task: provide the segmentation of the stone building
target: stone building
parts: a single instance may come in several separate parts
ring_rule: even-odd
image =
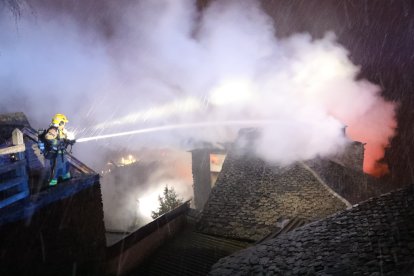
[[[201,167],[202,176],[197,180],[205,180],[210,194],[200,213],[191,211],[185,229],[155,252],[145,265],[136,271],[137,275],[207,275],[211,265],[218,261],[212,268],[211,275],[297,275],[302,273],[312,275],[341,275],[340,270],[352,271],[355,267],[352,263],[358,254],[362,254],[363,258],[357,265],[368,263],[365,271],[373,271],[381,265],[367,246],[371,241],[375,241],[374,236],[364,235],[369,232],[371,222],[381,224],[375,233],[381,236],[381,231],[392,218],[386,214],[388,221],[380,213],[380,209],[393,202],[385,200],[378,205],[372,203],[376,211],[371,214],[351,205],[376,196],[391,188],[363,173],[362,169],[363,153],[363,143],[351,142],[343,154],[323,159],[317,158],[282,167],[264,161],[254,156],[255,130],[249,129],[241,131],[239,138],[244,139],[243,143],[236,142],[231,150],[226,152],[226,157],[216,183],[211,189],[210,170],[205,168],[209,158],[209,150],[205,149],[196,150],[204,159],[193,158],[193,173],[196,180]],[[342,229],[343,219],[323,231],[325,236],[332,228],[331,239],[318,236],[317,231],[321,231],[320,223],[345,213],[350,215],[355,212],[357,220],[352,217]],[[306,235],[308,244],[296,250],[304,241],[291,244],[290,233]],[[401,199],[402,203],[387,211],[397,213],[402,206],[411,206],[411,200]],[[406,247],[396,252],[405,262],[411,258]],[[385,231],[383,238],[390,247],[392,238],[396,232]],[[361,247],[356,249],[357,243],[346,244],[348,236],[361,242]],[[404,221],[410,219],[410,213],[402,213],[400,227],[404,227]],[[411,241],[410,230],[402,229],[405,241]],[[338,252],[324,252],[325,242],[334,243],[329,250]],[[386,268],[390,271],[404,271],[403,267],[396,268],[391,265]],[[336,267],[334,263],[335,258],[341,260],[341,264]],[[316,236],[315,242],[311,243],[312,235]],[[228,254],[234,254],[229,257],[218,260]],[[304,254],[308,254],[303,261],[300,257]],[[314,252],[321,253],[315,257]],[[339,239],[343,244],[339,245]]]
[[[394,187],[364,174],[362,170],[363,152],[363,143],[351,142],[343,154],[324,159],[320,158],[299,162],[283,168],[253,157],[251,149],[236,149],[228,153],[221,173],[202,212],[197,230],[207,234],[251,242],[254,246],[222,259],[213,266],[210,275],[412,275],[414,266],[413,242],[414,216],[413,210],[414,204],[412,187],[380,196]],[[292,224],[282,223],[286,220],[296,221]],[[254,146],[254,141],[250,141],[247,145]],[[298,218],[303,222],[296,224]]]
[[[297,217],[310,221],[320,219],[346,208],[350,204],[320,181],[313,171],[305,163],[297,163],[285,168],[268,165],[264,161],[254,158],[237,159],[234,155],[228,154],[222,173],[202,213],[199,228],[203,232],[226,237],[256,241],[276,230],[278,221],[288,220]]]
[[[256,139],[260,134],[258,130],[247,129],[241,131],[233,149],[228,153],[220,175],[203,210],[198,229],[205,233],[226,237],[254,241],[261,239],[280,228],[278,224],[295,218],[299,218],[307,222],[318,220],[351,206],[346,193],[329,177],[331,174],[340,175],[351,173],[356,176],[341,184],[358,186],[368,178],[362,171],[363,151],[363,144],[358,142],[351,142],[343,153],[327,159],[318,158],[304,162],[299,162],[283,167],[263,161],[254,155],[254,146]]]
[[[324,159],[317,158],[282,167],[264,161],[251,154],[256,133],[253,129],[245,132],[248,138],[242,151],[237,142],[226,154],[221,171],[217,168],[212,169],[210,150],[199,149],[199,159],[193,158],[193,172],[196,179],[198,170],[205,174],[198,179],[207,182],[207,195],[202,195],[206,203],[201,206],[202,212],[190,209],[188,202],[135,231],[110,244],[106,242],[99,175],[69,154],[73,179],[52,189],[45,188],[43,179],[47,173],[47,166],[37,150],[36,134],[22,113],[0,115],[0,147],[8,143],[11,131],[17,127],[24,133],[25,153],[30,194],[27,198],[0,209],[0,274],[62,275],[62,273],[96,275],[206,275],[213,264],[219,261],[213,268],[211,275],[256,274],[337,274],[342,271],[360,274],[377,273],[392,275],[411,272],[413,234],[413,190],[407,189],[367,201],[356,206],[350,205],[378,195],[391,188],[363,174],[361,167],[362,143],[353,143],[345,155]],[[9,176],[0,175],[0,186],[2,180]],[[6,166],[2,162],[0,170]]]
[[[326,218],[352,207],[349,201],[343,195],[351,198],[352,194],[347,186],[355,187],[362,184],[369,186],[366,175],[362,172],[363,144],[358,142],[351,143],[343,155],[334,156],[330,159],[316,159],[296,163],[286,167],[281,167],[264,161],[254,156],[254,146],[258,131],[251,129],[241,131],[239,139],[245,139],[241,144],[238,140],[228,152],[215,185],[211,185],[209,161],[210,150],[206,149],[193,150],[193,169],[195,194],[198,185],[204,181],[204,196],[207,200],[200,213],[187,222],[185,230],[161,247],[145,265],[137,271],[138,275],[207,275],[210,265],[220,258],[247,247],[262,243],[298,227]],[[246,270],[234,270],[228,273],[245,275]],[[224,263],[217,271],[218,276],[222,272],[227,263]],[[332,177],[336,174],[342,176],[339,182]],[[249,270],[247,274],[255,274],[255,271]],[[266,268],[261,270],[263,274],[267,273]],[[363,192],[368,189],[359,189]],[[330,179],[332,183],[325,181]]]

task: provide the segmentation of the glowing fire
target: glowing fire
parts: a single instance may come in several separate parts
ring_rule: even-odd
[[[130,155],[127,156],[127,158],[122,157],[120,162],[119,165],[121,166],[125,166],[130,165],[136,162],[137,162],[136,158],[130,154]]]
[[[385,148],[388,144],[388,140],[384,140],[383,137],[379,137],[367,127],[360,124],[354,124],[349,127],[347,133],[351,139],[362,142],[366,143],[365,148],[363,170],[367,173],[379,177],[389,173],[389,169],[387,165],[379,162],[384,156]],[[392,137],[392,133],[385,133],[385,137]],[[386,122],[394,126],[396,126],[396,122]]]
[[[226,156],[223,154],[210,154],[210,168],[211,172],[220,172],[222,169],[222,165],[223,167],[224,160]]]

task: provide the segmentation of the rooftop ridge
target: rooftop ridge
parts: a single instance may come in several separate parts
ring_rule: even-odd
[[[316,172],[303,162],[299,162],[302,166],[312,174],[328,191],[344,203],[347,207],[348,208],[352,208],[352,204],[347,200],[341,196],[337,193],[325,183],[326,182],[322,180]]]

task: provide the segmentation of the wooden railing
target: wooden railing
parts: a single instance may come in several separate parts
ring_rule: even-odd
[[[0,209],[28,196],[29,194],[28,181],[28,177],[26,171],[26,162],[24,154],[25,150],[25,146],[23,138],[23,133],[19,129],[15,129],[12,134],[12,140],[13,146],[6,148],[0,149],[0,155],[9,155],[13,156],[11,163],[0,166]]]

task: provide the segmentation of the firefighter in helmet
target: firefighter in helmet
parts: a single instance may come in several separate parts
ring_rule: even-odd
[[[52,119],[52,121],[44,136],[46,144],[46,148],[48,148],[47,154],[45,154],[45,157],[50,160],[51,174],[49,180],[49,186],[55,186],[60,178],[64,181],[70,179],[71,177],[69,170],[69,165],[67,161],[66,153],[66,149],[68,145],[73,145],[75,142],[75,140],[69,140],[67,136],[67,131],[64,126],[69,122],[66,116],[62,114],[56,114]]]

